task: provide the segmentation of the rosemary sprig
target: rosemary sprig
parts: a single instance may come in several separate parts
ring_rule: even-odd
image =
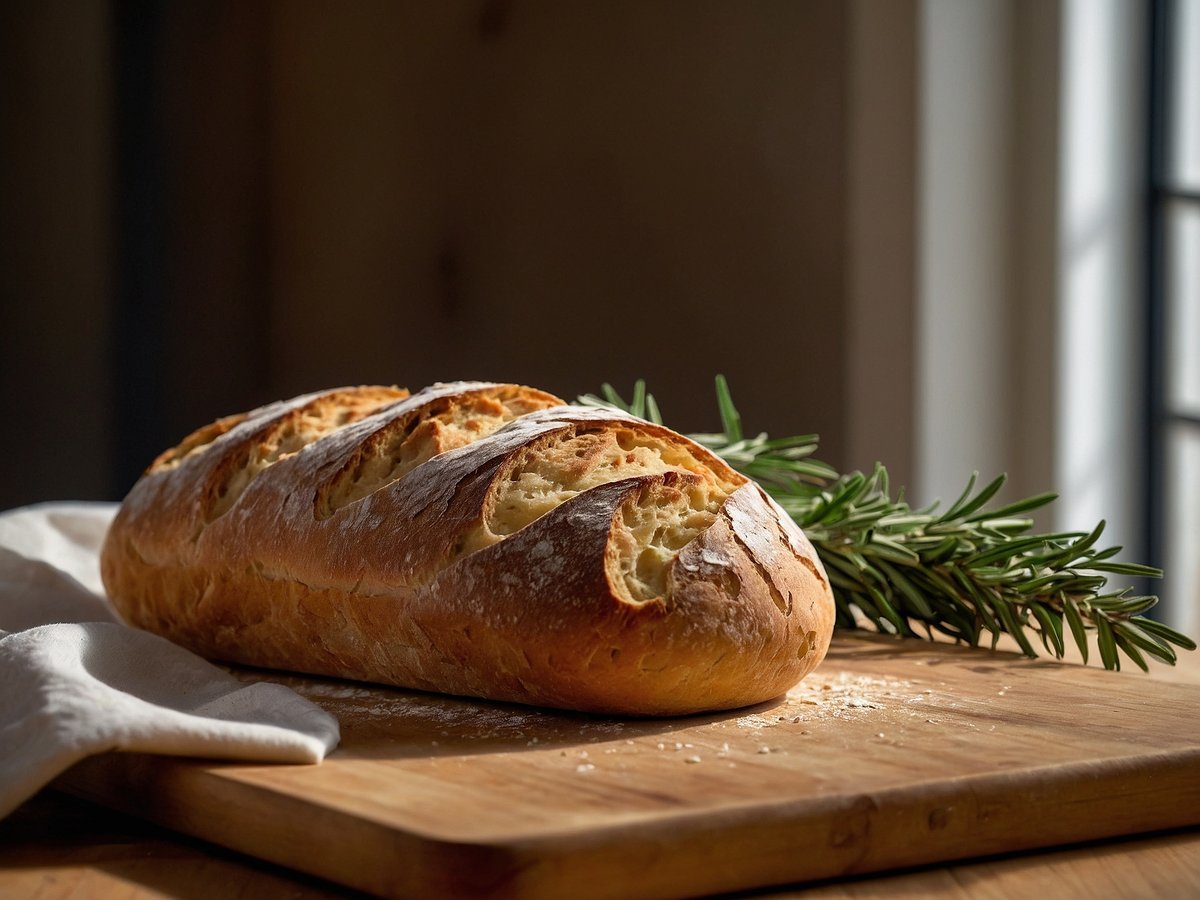
[[[806,532],[826,567],[836,600],[838,628],[855,628],[865,621],[882,633],[933,636],[934,631],[976,646],[986,632],[994,649],[1001,633],[1011,634],[1026,655],[1036,657],[1035,640],[1058,659],[1064,655],[1067,640],[1075,641],[1085,662],[1089,655],[1088,632],[1094,632],[1103,667],[1119,670],[1122,655],[1147,671],[1146,655],[1174,665],[1177,647],[1193,650],[1197,643],[1172,628],[1142,615],[1157,603],[1157,597],[1107,588],[1111,575],[1161,577],[1161,571],[1147,566],[1112,561],[1121,547],[1098,548],[1104,522],[1090,532],[1031,533],[1033,521],[1024,514],[1051,503],[1057,496],[1049,492],[991,509],[987,505],[1004,484],[1004,475],[977,489],[977,475],[973,475],[959,498],[942,512],[936,504],[914,511],[903,499],[902,492],[893,497],[886,469],[878,463],[871,473],[840,473],[812,457],[818,447],[815,434],[771,440],[765,433],[747,438],[724,376],[716,376],[716,391],[723,432],[690,436],[757,481]],[[661,425],[663,420],[657,404],[640,379],[628,403],[607,383],[600,394],[577,398],[582,405],[614,407]]]

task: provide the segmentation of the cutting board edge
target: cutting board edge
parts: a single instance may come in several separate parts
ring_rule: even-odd
[[[662,897],[744,889],[843,876],[1200,824],[1200,747],[1154,754],[915,783],[859,794],[748,803],[700,812],[663,812],[639,822],[624,822],[521,837],[478,835],[463,839],[324,808],[336,832],[356,841],[362,857],[332,866],[327,847],[300,839],[283,841],[281,853],[241,817],[232,835],[220,827],[223,783],[219,767],[207,761],[177,760],[158,771],[182,773],[173,793],[164,791],[158,809],[128,802],[122,784],[140,782],[138,754],[111,754],[75,768],[57,784],[61,789],[238,851],[352,887],[394,897],[436,892],[443,896],[558,897],[568,885],[581,898],[580,885],[589,885],[595,897],[606,897],[605,884],[622,884],[620,896]],[[1118,818],[1101,814],[1110,801],[1102,788],[1126,785],[1135,766],[1138,783],[1153,782],[1154,803],[1138,808],[1138,816]],[[1035,831],[1014,827],[1014,790],[1029,790],[1037,784],[1040,796],[1026,797],[1025,809],[1040,813]],[[238,783],[233,791],[263,791],[300,808],[305,802],[262,785]],[[632,869],[649,875],[634,893],[616,874]],[[819,847],[823,852],[797,865],[796,848]],[[392,858],[388,877],[379,877],[379,858]],[[909,836],[898,847],[879,836]],[[272,827],[286,831],[295,825],[286,817]],[[181,826],[176,810],[187,809],[192,817]],[[969,809],[960,809],[963,796],[970,798]],[[202,815],[211,803],[216,817]],[[465,880],[452,872],[469,871]]]
[[[682,814],[664,815],[647,822],[613,827],[629,846],[631,836],[641,835],[643,846],[653,846],[655,835],[667,830],[675,846],[688,837],[702,842],[720,828],[722,845],[730,846],[729,834],[743,830],[766,857],[784,856],[777,869],[760,869],[758,878],[744,870],[745,854],[737,850],[735,859],[723,860],[720,844],[694,847],[691,853],[709,868],[737,874],[724,881],[706,876],[687,889],[680,888],[689,871],[677,872],[660,890],[647,883],[645,893],[622,892],[620,896],[651,898],[730,891],[826,879],[1200,825],[1200,746],[1146,756],[1121,757],[1069,765],[914,783],[851,796],[826,797],[816,810],[809,798],[770,804],[749,804],[721,809],[722,822],[714,823],[712,815]],[[1139,810],[1140,815],[1117,818],[1097,814],[1110,800],[1090,795],[1098,784],[1119,787],[1135,767],[1137,780],[1157,778],[1158,801]],[[1040,775],[1053,776],[1042,786],[1047,795],[1035,804],[1042,830],[1013,834],[1002,816],[1018,811],[1010,798],[1014,782]],[[549,861],[561,854],[576,856],[604,851],[605,828],[575,833],[579,840],[511,842],[518,855]],[[921,836],[909,846],[882,851],[872,845],[871,835],[885,821],[893,833]],[[510,896],[537,898],[561,896],[566,880],[559,878],[531,884]],[[791,859],[798,843],[828,851],[823,861],[795,868]],[[661,859],[622,857],[609,863],[662,875]],[[973,801],[972,815],[955,817],[951,812],[965,784]],[[788,840],[772,848],[768,843],[786,830]],[[526,879],[537,870],[533,863],[519,867]],[[601,891],[592,895],[573,892],[573,896],[611,896]],[[947,852],[945,841],[949,836],[957,844]],[[938,831],[938,842],[923,839]],[[976,822],[992,823],[980,831]],[[705,867],[692,865],[693,873]]]
[[[53,789],[249,856],[379,896],[396,897],[450,896],[437,886],[444,873],[473,863],[463,857],[463,847],[438,839],[430,839],[336,809],[325,809],[268,785],[221,778],[222,769],[246,764],[178,757],[159,757],[138,753],[111,752],[80,761],[52,782]],[[252,801],[259,796],[269,797],[286,814],[273,816],[266,823]],[[342,838],[335,843],[320,839],[319,834],[333,832]],[[394,860],[388,868],[379,867],[381,857]],[[335,858],[339,850],[350,855],[338,864]],[[313,817],[327,819],[322,830]]]

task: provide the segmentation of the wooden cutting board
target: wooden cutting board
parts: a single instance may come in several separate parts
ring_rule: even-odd
[[[824,665],[784,699],[732,713],[672,720],[602,719],[327,680],[243,673],[247,679],[271,678],[291,685],[340,717],[341,747],[320,766],[241,765],[113,753],[82,762],[59,782],[68,791],[226,846],[375,894],[405,897],[664,897],[744,889],[1200,823],[1200,687],[925,642],[838,637]]]

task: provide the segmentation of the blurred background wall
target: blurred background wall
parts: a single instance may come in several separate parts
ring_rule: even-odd
[[[10,229],[42,218],[4,280],[10,335],[27,349],[5,374],[3,402],[44,406],[45,430],[15,449],[17,468],[45,476],[4,484],[4,505],[55,495],[116,496],[159,449],[215,415],[278,397],[341,383],[384,382],[418,387],[431,381],[471,378],[524,381],[572,397],[608,380],[624,390],[644,376],[677,428],[713,427],[712,376],[727,373],[750,426],[822,433],[826,454],[839,458],[844,444],[842,357],[845,323],[848,12],[841,2],[740,4],[484,2],[214,3],[19,3],[5,12],[9,41],[28,49],[10,116],[26,158],[7,173],[29,191],[5,212]],[[65,484],[57,475],[80,435],[99,457],[87,475]],[[47,465],[44,448],[57,445],[65,456]],[[83,408],[90,421],[73,423],[65,411]]]
[[[13,0],[0,9],[0,237],[0,508],[51,498],[119,498],[153,456],[199,423],[276,398],[335,384],[480,378],[527,382],[571,398],[608,380],[624,391],[644,376],[677,429],[715,429],[711,377],[726,373],[748,429],[822,435],[822,457],[842,468],[883,462],[916,503],[956,494],[972,470],[1010,473],[1007,497],[1057,488],[1065,494],[1049,526],[1090,527],[1101,514],[1134,557],[1147,549],[1141,482],[1141,303],[1147,3],[1073,0],[783,0],[556,3],[546,0],[327,3],[217,0]],[[1080,228],[1095,236],[1104,263],[1083,270],[1073,261]],[[1077,337],[1100,333],[1103,366]],[[1075,214],[1094,200],[1104,216]]]

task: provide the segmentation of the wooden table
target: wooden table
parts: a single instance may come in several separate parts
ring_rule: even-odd
[[[83,897],[145,897],[272,896],[319,898],[351,895],[345,889],[218,848],[47,790],[0,823],[0,897],[72,898]],[[822,898],[850,898],[888,896],[1022,898],[1032,892],[1058,898],[1200,896],[1200,827],[1070,847],[773,890],[755,896]],[[1200,656],[1189,653],[1174,670],[1158,666],[1151,677],[1200,685]],[[1119,674],[1114,678],[1145,678],[1137,674]]]

